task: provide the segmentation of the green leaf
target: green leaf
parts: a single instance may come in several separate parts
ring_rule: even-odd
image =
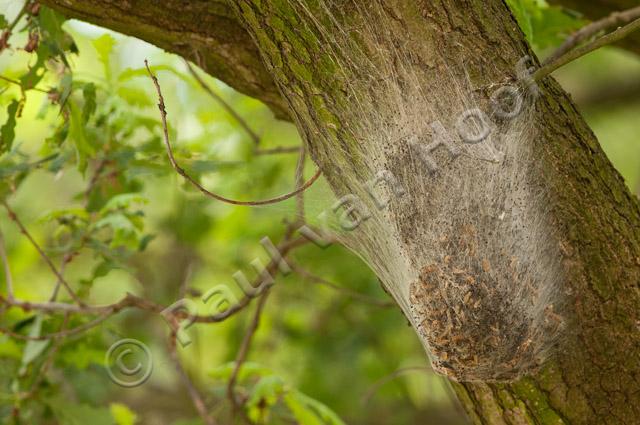
[[[46,72],[45,63],[52,57],[52,53],[51,49],[47,43],[41,42],[36,50],[37,56],[37,61],[30,67],[28,72],[22,76],[20,78],[21,87],[25,90],[33,89],[42,79]]]
[[[124,193],[112,197],[101,210],[99,214],[105,214],[109,212],[122,209],[126,209],[134,205],[146,204],[149,202],[147,198],[137,193]]]
[[[560,45],[568,36],[586,24],[586,22],[577,18],[573,15],[566,12],[563,8],[555,6],[551,6],[543,9],[541,14],[533,22],[534,42],[537,48],[546,48]]]
[[[153,101],[149,97],[146,91],[142,89],[122,86],[123,87],[118,88],[118,95],[130,105],[140,107],[147,107],[153,105]]]
[[[59,89],[60,97],[59,104],[64,107],[72,91],[73,82],[73,78],[71,73],[65,73],[61,80]]]
[[[62,26],[66,20],[66,18],[52,9],[42,6],[37,19],[43,36],[39,48],[43,46],[42,57],[38,48],[38,62],[42,59],[46,60],[53,56],[58,57],[64,64],[68,69],[70,66],[65,54],[66,51],[73,53],[77,53],[77,48],[71,36],[62,29]]]
[[[0,15],[0,29],[3,29],[7,27],[8,26],[8,22],[5,17],[4,15]]]
[[[113,417],[117,425],[135,425],[138,419],[136,414],[129,409],[129,407],[121,403],[112,403],[110,406],[110,410]]]
[[[137,250],[140,244],[136,224],[127,215],[120,213],[113,213],[115,214],[110,214],[98,221],[95,225],[96,229],[107,227],[111,228],[113,232],[113,236],[110,245],[111,248],[126,247],[133,250]]]
[[[563,8],[555,6],[549,6],[544,0],[506,0],[526,37],[529,42],[540,49],[560,44],[567,36],[582,26],[584,22],[566,12]]]
[[[298,401],[303,404],[310,408],[314,409],[322,420],[324,424],[331,425],[346,425],[332,410],[322,403],[298,391],[292,391],[292,392]]]
[[[283,380],[279,376],[272,375],[261,378],[253,388],[252,393],[248,401],[246,406],[249,418],[257,422],[261,422],[266,418],[271,407],[276,404],[279,398],[285,391],[285,385]]]
[[[34,340],[29,340],[25,345],[22,358],[22,369],[23,369],[40,356],[50,343],[50,340],[44,340],[40,341]],[[32,325],[28,335],[31,337],[38,337],[41,335],[42,319],[42,315],[37,315]]]
[[[77,404],[72,402],[60,395],[45,400],[53,412],[60,425],[84,425],[88,424],[95,425],[114,425],[115,423],[110,411],[105,408],[97,408],[84,404]]]
[[[105,34],[100,37],[94,40],[93,41],[93,45],[96,50],[100,61],[103,64],[105,75],[109,81],[110,79],[111,72],[110,67],[111,69],[110,57],[113,51],[116,41],[110,34]]]
[[[88,221],[89,215],[85,209],[76,207],[77,208],[72,207],[70,208],[64,208],[56,210],[50,211],[42,215],[38,220],[39,222],[44,223],[60,219],[67,219],[78,218],[84,221]]]
[[[17,121],[16,118],[17,112],[19,108],[20,102],[16,100],[13,100],[7,109],[8,118],[4,125],[0,129],[0,155],[10,150],[12,146],[13,142],[15,138],[15,129]]]
[[[18,345],[16,341],[5,335],[1,335],[0,338],[0,357],[8,358],[12,358],[20,360],[22,356],[22,350]]]
[[[301,425],[322,425],[322,423],[313,410],[298,397],[299,392],[292,392],[284,396],[284,401],[296,420]]]
[[[95,150],[88,139],[85,130],[81,112],[77,105],[73,102],[69,100],[70,114],[69,136],[73,140],[76,150],[76,154],[78,170],[82,173],[86,170],[87,164],[87,157],[91,157],[95,155]]]
[[[532,20],[534,11],[537,6],[535,0],[506,0],[527,39],[531,42],[533,41],[533,25]]]
[[[104,361],[104,349],[98,348],[83,341],[79,341],[63,351],[61,356],[59,356],[63,364],[71,366],[78,370],[83,370],[92,365],[102,365]]]
[[[95,112],[97,107],[96,100],[96,85],[92,83],[88,83],[83,86],[83,91],[84,103],[82,115],[83,121],[86,124],[89,119]]]

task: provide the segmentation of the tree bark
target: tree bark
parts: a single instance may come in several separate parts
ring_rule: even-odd
[[[347,0],[305,2],[297,0],[270,1],[236,0],[228,3],[256,45],[266,66],[248,74],[271,74],[314,158],[342,202],[335,208],[359,205],[350,215],[344,215],[344,241],[371,265],[414,327],[437,371],[451,377],[456,391],[474,424],[640,424],[640,206],[609,161],[565,92],[550,77],[540,84],[540,92],[516,119],[501,120],[490,114],[492,135],[481,143],[468,143],[456,134],[457,118],[465,111],[492,111],[491,96],[495,87],[514,82],[516,65],[531,52],[506,5],[500,0],[377,0],[366,4]],[[90,11],[94,2],[74,1],[74,10],[81,10],[95,22],[136,35],[123,16],[103,19]],[[126,14],[147,16],[151,6],[141,1]],[[170,13],[166,21],[202,28],[199,20],[185,21]],[[382,172],[397,184],[373,185]],[[217,41],[199,41],[197,45],[216,50]],[[443,142],[437,151],[424,149],[438,141]],[[168,9],[185,1],[162,3]],[[381,208],[380,197],[391,201]],[[530,89],[517,84],[520,93]]]

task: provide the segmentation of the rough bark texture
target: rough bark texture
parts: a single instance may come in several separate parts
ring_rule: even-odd
[[[455,190],[465,190],[471,202],[489,200],[501,203],[502,193],[491,199],[478,192],[487,177],[504,179],[496,164],[460,157],[434,177],[401,141],[422,130],[415,122],[440,120],[448,126],[467,104],[482,107],[488,106],[486,87],[513,79],[515,63],[530,51],[506,6],[501,0],[389,0],[357,5],[345,0],[326,2],[235,0],[232,7],[258,47],[269,74],[273,76],[297,124],[309,143],[310,151],[337,194],[354,194],[365,203],[373,216],[344,238],[369,261],[416,329],[421,325],[410,291],[423,270],[437,260],[430,233],[438,208],[445,208],[447,189],[457,201],[465,201]],[[524,221],[522,232],[531,231],[535,237],[547,236],[544,247],[532,260],[555,267],[554,313],[564,325],[553,345],[551,353],[542,366],[515,370],[486,380],[453,384],[474,424],[639,424],[640,412],[640,206],[610,163],[566,94],[552,79],[547,79],[523,129],[506,129],[521,154],[503,163],[506,170],[518,171],[513,178],[545,196],[531,198],[544,205],[524,205],[533,219]],[[378,211],[367,196],[366,183],[380,167],[393,173],[408,193],[401,202],[391,202],[387,210]],[[168,41],[133,27],[120,11],[112,17],[99,16],[111,2],[73,2],[75,14],[130,34],[137,35],[162,45]],[[456,238],[473,224],[473,232],[496,242],[492,222],[452,212],[450,216],[460,229]],[[491,246],[479,245],[480,256],[467,260],[488,273],[482,254],[491,255],[492,267],[506,268]],[[153,17],[154,2],[132,2],[125,15]],[[495,364],[506,369],[534,344],[517,339],[512,357]],[[511,299],[497,300],[498,306],[480,305],[486,317],[509,310]],[[211,51],[220,47],[219,39],[183,38]],[[200,19],[180,21],[184,32],[207,27]],[[429,352],[447,372],[445,353]],[[179,6],[206,2],[163,2],[163,9]],[[434,341],[420,334],[425,346],[434,352]],[[466,372],[454,369],[450,374],[464,381]],[[163,15],[169,29],[177,15]],[[496,325],[508,325],[507,318],[498,317]],[[462,340],[474,337],[459,329]],[[499,234],[501,239],[519,238],[515,235]],[[527,252],[528,247],[518,243],[517,249]],[[477,360],[472,359],[469,367],[475,371]],[[446,162],[446,151],[437,158]],[[173,51],[188,52],[188,46]],[[547,335],[531,334],[544,339]]]

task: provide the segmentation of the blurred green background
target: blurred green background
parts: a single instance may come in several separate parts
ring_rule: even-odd
[[[188,186],[170,167],[163,149],[154,87],[142,69],[146,57],[156,69],[165,95],[172,139],[178,160],[210,190],[237,199],[260,199],[285,193],[293,188],[297,153],[262,155],[260,149],[300,146],[301,140],[294,125],[276,120],[266,106],[207,76],[205,81],[239,113],[260,137],[259,149],[234,118],[200,88],[180,59],[145,43],[72,20],[62,26],[71,35],[79,54],[65,53],[69,66],[48,62],[48,71],[36,86],[69,97],[52,105],[50,94],[27,90],[11,149],[0,156],[1,193],[57,266],[66,254],[79,252],[64,268],[65,278],[92,304],[114,303],[130,292],[167,306],[180,298],[180,288],[186,287],[193,300],[216,284],[228,285],[240,299],[241,295],[231,276],[240,269],[252,277],[251,261],[258,256],[266,264],[268,257],[258,241],[267,234],[275,243],[283,238],[287,223],[296,219],[295,199],[263,208],[236,207],[209,200]],[[248,397],[269,389],[267,383],[277,379],[288,391],[298,391],[330,408],[347,424],[463,424],[466,420],[445,381],[430,372],[423,350],[399,309],[367,300],[389,301],[375,276],[358,257],[336,244],[326,249],[311,245],[294,250],[290,262],[359,296],[319,284],[297,273],[278,277],[249,355],[249,365],[256,373],[239,384]],[[52,344],[31,344],[0,334],[0,418],[21,423],[201,424],[166,352],[167,324],[158,316],[128,309],[81,336],[65,340],[51,357]],[[572,95],[609,156],[632,190],[640,192],[640,59],[615,48],[605,48],[558,71],[557,78]],[[179,351],[182,362],[217,417],[227,418],[229,407],[224,401],[225,379],[252,316],[253,306],[222,323],[195,325],[186,332],[193,343]],[[18,299],[37,301],[48,299],[57,280],[19,229],[0,208],[0,222]],[[105,350],[120,338],[136,338],[150,346],[155,366],[150,381],[137,388],[123,389],[110,381],[103,367]],[[0,76],[19,81],[36,61],[33,54],[17,48],[27,43],[26,32],[13,34],[11,48],[0,53]],[[305,193],[306,218],[311,222],[333,199],[322,179]],[[23,333],[34,331],[34,313],[11,309],[2,313],[0,324]],[[300,417],[279,402],[272,408],[259,406],[264,423],[295,423]],[[0,81],[0,124],[8,121],[7,107],[23,96],[20,85]],[[18,394],[28,389],[49,357],[53,359],[35,396],[18,401]],[[0,11],[10,22],[22,6],[20,2],[0,0]],[[44,316],[40,333],[53,332],[60,328],[61,317]],[[543,56],[553,43],[540,43],[538,50]],[[315,166],[307,159],[305,176],[311,176]],[[5,297],[5,276],[0,278]],[[69,300],[63,290],[58,299]]]

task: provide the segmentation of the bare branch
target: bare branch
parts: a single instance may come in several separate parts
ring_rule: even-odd
[[[184,368],[177,354],[176,341],[176,334],[174,330],[171,334],[168,346],[169,355],[174,364],[175,368],[187,390],[195,408],[205,425],[216,425],[217,423],[213,417],[209,415],[206,405],[202,396],[189,377]]]
[[[532,76],[533,80],[538,81],[547,76],[559,68],[593,51],[605,46],[621,40],[640,28],[640,19],[637,19],[631,23],[580,47],[574,49],[551,62],[544,65],[535,72]]]
[[[430,372],[433,370],[429,367],[405,367],[397,370],[375,382],[367,392],[362,398],[362,404],[367,405],[370,401],[374,394],[384,385],[405,374],[415,372]]]
[[[299,153],[301,148],[300,146],[291,146],[293,147],[285,146],[281,146],[279,147],[269,148],[263,149],[259,149],[254,152],[255,155],[265,155],[280,154],[295,153]]]
[[[81,306],[85,305],[75,293],[51,260],[34,239],[5,200],[1,200],[3,205],[7,211],[11,220],[14,221],[19,228],[22,234],[26,236],[27,238],[38,252],[42,258],[59,280],[73,299],[75,301]]]
[[[349,297],[376,307],[385,308],[393,307],[397,304],[391,301],[378,300],[378,299],[364,295],[360,293],[341,286],[327,280],[311,273],[295,263],[289,262],[290,266],[293,270],[304,278],[312,282],[328,287]]]
[[[2,75],[0,75],[0,80],[19,86],[22,88],[22,84],[18,81],[7,77]],[[47,94],[51,92],[50,91],[35,87],[33,87],[29,90],[34,90],[43,93]]]
[[[15,339],[27,341],[40,341],[61,338],[67,338],[84,332],[95,327],[112,316],[115,312],[110,314],[106,313],[99,317],[85,324],[72,329],[64,330],[36,337],[22,335],[5,328],[0,328],[0,333],[5,334]]]
[[[13,281],[7,254],[4,241],[4,237],[0,229],[0,257],[3,263],[5,274],[5,280],[6,284],[7,296],[10,301],[13,301],[14,299]]]
[[[58,312],[99,315],[99,317],[90,322],[72,329],[35,337],[31,337],[19,334],[5,328],[0,328],[0,333],[22,340],[45,340],[60,337],[66,337],[78,334],[94,327],[123,310],[130,308],[134,308],[160,315],[167,307],[129,293],[124,298],[113,304],[101,306],[78,305],[54,302],[36,303],[0,298],[0,305],[20,308],[25,311],[40,311],[48,313]],[[223,312],[212,315],[188,315],[183,309],[171,313],[172,318],[179,320],[189,320],[195,323],[214,323],[221,322],[241,311],[251,302],[253,298],[246,297],[232,307]],[[283,258],[293,249],[309,242],[306,238],[300,237],[290,240],[289,233],[277,247]],[[267,264],[266,271],[272,275],[279,270],[279,260],[273,259]],[[253,286],[258,286],[263,276],[258,276]]]
[[[197,181],[187,174],[185,170],[180,167],[176,160],[169,140],[168,127],[166,118],[167,114],[160,86],[157,78],[150,69],[147,60],[145,60],[145,65],[149,74],[153,81],[159,98],[158,107],[160,111],[163,126],[164,140],[168,156],[172,166],[178,174],[179,174],[204,194],[209,197],[232,205],[253,206],[272,204],[281,202],[295,196],[309,188],[321,175],[321,169],[317,170],[313,177],[308,180],[305,184],[292,192],[271,199],[256,201],[242,201],[234,200],[212,193],[199,184]]]
[[[234,390],[240,369],[246,359],[251,343],[260,323],[261,315],[269,295],[269,290],[260,296],[253,318],[245,334],[235,360],[235,365],[227,385],[227,396],[231,402],[234,412],[240,407],[235,397],[235,390]]]
[[[64,271],[66,267],[66,265],[70,262],[73,257],[74,256],[68,253],[63,256],[59,270],[61,275],[64,275]],[[53,302],[57,299],[60,287],[63,283],[58,279],[55,286],[51,296],[49,300],[51,302]]]
[[[55,356],[59,350],[63,343],[64,338],[60,337],[56,337],[53,343],[51,348],[47,354],[46,359],[43,364],[36,373],[38,373],[33,382],[28,393],[24,395],[24,398],[30,398],[34,396],[41,384],[45,377],[47,372],[55,360]],[[68,324],[69,319],[69,315],[67,313],[60,328],[63,332]]]
[[[218,94],[214,92],[211,88],[202,78],[187,60],[184,61],[190,73],[202,88],[206,92],[228,112],[238,123],[251,138],[256,145],[260,143],[260,136],[254,131],[250,127],[246,121]]]
[[[30,0],[25,0],[25,2],[23,6],[19,12],[10,24],[8,25],[6,30],[10,32],[14,29],[21,19],[27,12],[31,2]]]
[[[593,22],[583,27],[567,38],[563,44],[556,50],[544,61],[543,66],[556,60],[571,50],[584,41],[602,31],[610,28],[628,23],[636,19],[640,18],[640,6],[620,12],[617,11],[602,19]]]
[[[303,144],[300,149],[299,156],[296,167],[295,176],[295,186],[299,187],[303,184],[304,180],[304,168],[306,156],[306,150]],[[297,220],[304,224],[305,221],[304,198],[304,194],[305,193],[301,192],[296,195],[296,204]]]

